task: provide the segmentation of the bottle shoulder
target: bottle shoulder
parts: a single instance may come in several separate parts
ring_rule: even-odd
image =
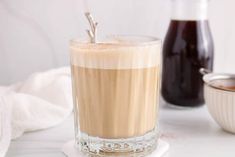
[[[163,48],[164,53],[176,53],[174,54],[185,52],[193,52],[191,53],[199,52],[204,53],[202,52],[212,53],[214,45],[213,46],[213,41],[209,26],[208,21],[171,21],[169,28],[164,41]]]

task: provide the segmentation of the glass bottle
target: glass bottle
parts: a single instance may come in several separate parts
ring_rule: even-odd
[[[163,47],[163,67],[162,90],[162,96],[168,103],[179,106],[192,107],[199,106],[204,103],[203,92],[203,85],[202,76],[199,72],[199,68],[205,68],[211,70],[213,69],[213,61],[214,47],[207,14],[208,10],[208,0],[172,0],[172,15],[170,25],[167,33],[165,39]]]

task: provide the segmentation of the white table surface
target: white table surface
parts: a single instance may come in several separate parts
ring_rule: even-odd
[[[213,120],[210,116],[205,106],[203,107],[191,109],[186,109],[182,110],[178,109],[174,109],[166,105],[162,105],[160,111],[160,122],[161,138],[170,143],[170,149],[166,157],[235,157],[235,135],[233,135],[223,131]],[[6,157],[66,157],[61,151],[62,145],[67,141],[72,139],[74,135],[73,128],[73,118],[71,115],[65,122],[58,126],[50,129],[29,133],[27,133],[18,139],[13,141],[12,142]]]

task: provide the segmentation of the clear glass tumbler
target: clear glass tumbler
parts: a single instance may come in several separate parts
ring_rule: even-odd
[[[70,44],[71,66],[75,119],[75,135],[76,147],[87,154],[93,156],[135,156],[148,154],[156,148],[158,137],[158,127],[157,123],[159,100],[159,94],[161,74],[161,41],[152,37],[138,36],[115,36],[104,42],[94,43],[83,42],[76,40],[72,40]]]

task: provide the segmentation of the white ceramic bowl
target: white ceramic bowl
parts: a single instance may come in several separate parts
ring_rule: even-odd
[[[220,87],[223,86],[230,86],[235,85],[235,75],[225,74],[211,74],[213,73],[204,75],[203,79],[205,83],[204,86],[204,92],[205,102],[208,108],[209,112],[215,121],[225,130],[232,133],[235,133],[235,90],[231,90]],[[212,84],[216,81],[221,83]]]

